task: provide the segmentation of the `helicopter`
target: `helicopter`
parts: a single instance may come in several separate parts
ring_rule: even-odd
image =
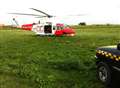
[[[61,36],[65,35],[66,36],[75,36],[75,30],[72,28],[68,26],[66,26],[62,23],[56,23],[49,21],[43,23],[39,21],[37,22],[39,23],[25,24],[24,24],[20,27],[24,30],[27,30],[35,32],[37,35],[50,35]],[[48,18],[49,19],[54,17],[56,16],[50,15],[47,13],[40,10],[33,8],[29,8],[31,9],[38,12],[42,13],[44,15],[33,14],[19,13],[9,13],[9,14],[24,15],[35,16],[37,18]],[[15,19],[14,20],[15,22]]]

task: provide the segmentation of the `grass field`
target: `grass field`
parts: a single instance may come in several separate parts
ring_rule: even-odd
[[[104,84],[103,86],[97,79],[96,74],[95,55],[95,49],[100,46],[110,45],[114,45],[118,43],[120,40],[120,26],[88,26],[82,27],[76,26],[76,36],[72,37],[53,37],[55,36],[49,37],[50,36],[44,37],[36,36],[33,32],[29,31],[15,30],[3,30],[5,29],[0,30],[0,88],[104,88]]]

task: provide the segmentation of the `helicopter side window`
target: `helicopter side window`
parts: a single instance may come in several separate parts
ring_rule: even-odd
[[[63,28],[64,27],[58,26],[57,25],[57,30],[62,30]]]
[[[56,28],[57,27],[53,26],[53,30],[56,30]]]

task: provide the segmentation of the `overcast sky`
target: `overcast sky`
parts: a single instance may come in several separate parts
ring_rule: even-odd
[[[38,18],[35,18],[31,16],[24,16],[18,15],[6,14],[9,13],[13,12],[26,13],[39,14],[39,13],[34,11],[28,8],[35,8],[44,11],[49,14],[57,16],[58,17],[51,19],[57,22],[62,22],[68,24],[77,24],[80,22],[85,22],[89,24],[102,24],[107,23],[116,24],[120,24],[120,0],[2,0],[0,3],[0,23],[7,24],[14,24],[14,21],[13,23],[12,19],[14,16],[16,19],[20,24],[29,23],[35,22],[39,20]],[[81,16],[67,16],[70,15],[77,15],[79,14],[84,14]]]

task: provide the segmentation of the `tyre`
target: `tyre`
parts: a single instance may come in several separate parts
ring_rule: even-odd
[[[99,62],[97,66],[97,72],[98,78],[103,84],[107,85],[107,86],[111,84],[112,79],[112,75],[110,67],[104,62]]]

